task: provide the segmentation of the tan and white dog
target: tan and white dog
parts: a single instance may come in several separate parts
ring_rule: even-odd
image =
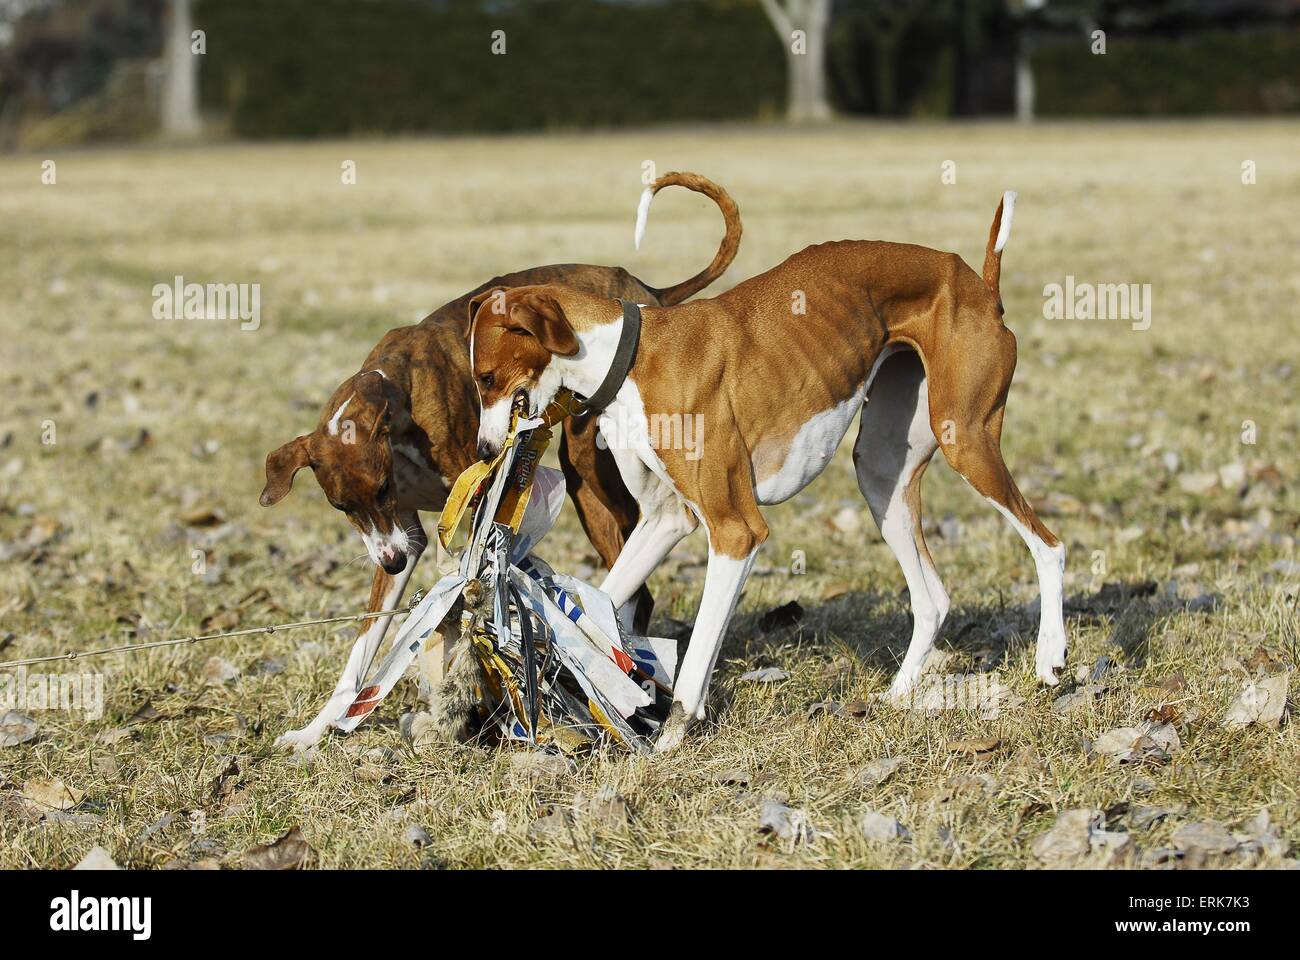
[[[799,492],[827,466],[855,416],[862,415],[854,457],[859,486],[908,583],[914,621],[911,642],[890,692],[900,696],[916,681],[950,603],[921,533],[920,481],[928,462],[941,446],[950,465],[1009,520],[1033,553],[1042,598],[1035,671],[1043,683],[1054,684],[1068,647],[1061,608],[1065,549],[1021,495],[1000,453],[1005,401],[1016,361],[1016,337],[1003,325],[999,281],[1001,256],[1010,232],[1016,194],[1007,192],[989,231],[982,278],[956,255],[909,244],[846,240],[812,246],[718,296],[668,308],[645,308],[638,351],[621,386],[599,420],[603,436],[635,438],[612,448],[621,476],[640,506],[640,520],[602,585],[617,607],[626,601],[682,538],[703,523],[708,537],[708,565],[700,610],[676,681],[674,708],[659,737],[660,750],[678,745],[690,723],[704,717],[709,682],[725,631],[756,554],[769,532],[759,506],[782,502]],[[504,440],[511,400],[520,390],[541,410],[562,386],[589,397],[610,370],[624,322],[620,303],[553,284],[485,291],[471,302],[471,360],[481,402],[479,453],[494,454]],[[699,416],[705,442],[695,455],[656,441],[650,422],[665,415]],[[649,204],[643,201],[636,230],[640,236]]]
[[[368,610],[374,612],[396,609],[428,542],[418,512],[442,510],[452,481],[475,460],[478,408],[466,343],[469,320],[467,306],[482,291],[507,286],[559,282],[604,298],[619,297],[666,305],[681,302],[715,281],[735,259],[742,231],[739,209],[725,190],[708,179],[692,173],[672,172],[660,177],[648,188],[652,193],[675,185],[713,199],[724,218],[725,234],[712,261],[693,277],[664,289],[651,288],[623,268],[570,263],[538,267],[502,276],[435,310],[419,324],[390,330],[368,355],[360,371],[341,383],[321,412],[315,430],[287,442],[268,455],[262,505],[276,504],[290,491],[296,472],[309,466],[326,497],[358,531],[375,566]],[[614,460],[598,442],[594,417],[566,418],[558,455],[580,522],[603,561],[611,566],[638,519],[637,504],[623,487]],[[391,618],[381,617],[361,628],[335,689],[310,723],[281,735],[276,744],[299,750],[315,744],[356,695],[387,631]],[[640,623],[648,621],[652,604],[648,590],[629,598]],[[431,649],[429,680],[438,680],[442,664]]]

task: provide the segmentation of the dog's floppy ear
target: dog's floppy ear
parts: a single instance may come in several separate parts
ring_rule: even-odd
[[[368,432],[371,437],[377,438],[388,432],[390,427],[391,411],[389,401],[385,398],[382,404],[368,427]]]
[[[373,408],[375,412],[364,424],[369,435],[377,439],[389,431],[391,419],[391,408],[388,381],[379,370],[371,370],[357,376],[353,380],[357,396],[363,397],[363,402]]]
[[[294,476],[298,470],[310,463],[309,443],[311,435],[302,435],[276,449],[267,456],[265,467],[267,481],[260,497],[260,505],[267,506],[275,504],[285,496],[291,488]]]
[[[471,297],[468,306],[468,314],[465,332],[466,339],[471,335],[474,319],[481,305],[491,298],[493,311],[499,315],[505,315],[506,311],[505,300],[506,287],[498,285],[483,291]]]
[[[579,351],[580,345],[561,305],[554,295],[542,289],[522,294],[510,304],[510,319],[506,329],[534,336],[547,351],[558,356],[575,356]]]

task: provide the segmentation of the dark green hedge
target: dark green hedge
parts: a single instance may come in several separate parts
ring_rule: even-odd
[[[1187,115],[1300,111],[1300,32],[1282,29],[1264,32],[1207,32],[1180,39],[1150,37],[1126,38],[1115,33],[1108,34],[1106,55],[1091,55],[1087,38],[1041,48],[1034,57],[1038,112],[1042,115]]]
[[[338,135],[373,132],[510,130],[602,126],[750,117],[779,110],[784,97],[784,65],[776,37],[757,4],[696,0],[615,5],[594,0],[499,0],[495,3],[359,0],[199,0],[195,21],[208,35],[201,84],[205,106],[227,112],[234,134],[252,137]],[[492,30],[506,31],[507,55],[491,54]]]

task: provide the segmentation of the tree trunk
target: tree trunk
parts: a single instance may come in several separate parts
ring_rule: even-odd
[[[1015,107],[1017,120],[1022,123],[1032,123],[1035,115],[1035,85],[1032,64],[1033,43],[1027,33],[1022,32],[1018,41],[1015,65]]]
[[[200,132],[201,124],[198,106],[198,57],[191,51],[192,15],[192,0],[170,0],[168,29],[165,52],[166,73],[162,102],[162,127],[165,135],[179,138],[194,137]]]
[[[783,46],[787,70],[787,119],[793,123],[822,121],[831,118],[831,111],[826,92],[826,56],[831,0],[784,0],[784,6],[777,0],[759,0]],[[796,28],[804,31],[804,42],[800,45],[802,52],[797,52],[793,35]]]
[[[827,95],[827,52],[829,37],[830,8],[832,0],[810,0],[811,6],[808,15],[808,52],[805,56],[809,88],[808,115],[810,120],[823,121],[831,119],[832,112]]]

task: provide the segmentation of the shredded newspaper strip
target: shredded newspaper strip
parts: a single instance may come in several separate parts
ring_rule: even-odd
[[[457,479],[439,524],[439,540],[448,548],[465,514],[470,515],[468,539],[460,555],[459,567],[428,590],[403,624],[386,658],[336,723],[341,731],[351,731],[380,704],[436,634],[465,637],[457,655],[474,655],[481,670],[477,710],[481,728],[495,731],[502,739],[556,747],[567,752],[611,740],[636,752],[647,752],[670,707],[677,653],[674,640],[634,635],[621,623],[610,598],[588,582],[556,572],[532,552],[557,520],[566,492],[562,473],[539,463],[552,435],[550,427],[572,411],[573,397],[564,393],[539,418],[527,418],[517,408],[504,448],[495,460],[474,465]]]

